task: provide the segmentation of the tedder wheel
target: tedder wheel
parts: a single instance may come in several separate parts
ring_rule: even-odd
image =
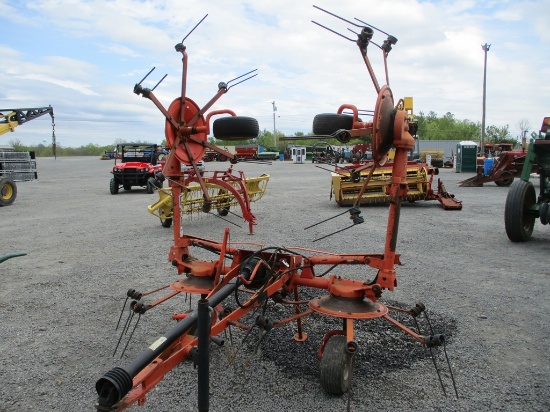
[[[15,182],[10,178],[2,178],[0,181],[0,206],[6,206],[10,205],[15,201],[17,194],[17,188]]]
[[[327,393],[335,395],[341,395],[349,390],[351,383],[351,379],[353,372],[354,356],[347,351],[347,344],[346,337],[342,335],[333,335],[326,343],[320,363],[320,382],[322,387]]]
[[[218,207],[217,210],[218,214],[223,217],[223,216],[227,216],[229,212],[229,206]]]
[[[542,202],[539,207],[539,217],[540,221],[543,225],[547,225],[549,222],[549,218],[550,214],[549,213],[550,209],[550,205],[546,202]]]
[[[532,183],[521,180],[517,180],[512,185],[508,193],[505,205],[505,226],[506,232],[510,240],[514,242],[524,242],[530,239],[533,231],[535,219],[535,215],[530,212],[529,208],[536,203],[536,196],[534,187]]]
[[[165,219],[160,218],[162,227],[169,228],[172,224],[172,218],[163,218]]]
[[[347,130],[351,130],[353,127],[353,116],[340,114],[328,113],[323,113],[315,116],[313,122],[313,135],[331,135],[337,131],[342,129]]]
[[[495,183],[497,186],[502,187],[510,187],[514,180],[514,178],[510,172],[506,171],[504,171],[501,175],[506,177],[504,179],[496,180]]]
[[[118,194],[119,190],[119,186],[117,182],[113,177],[110,182],[110,193],[114,195]]]
[[[215,138],[222,140],[238,140],[256,138],[259,134],[259,125],[256,119],[250,117],[238,116],[229,116],[216,119],[213,123],[213,134]]]

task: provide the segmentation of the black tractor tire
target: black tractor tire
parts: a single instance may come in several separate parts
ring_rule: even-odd
[[[116,180],[117,179],[112,178],[110,182],[110,193],[113,195],[115,195],[119,193],[119,186]]]
[[[529,208],[536,203],[536,195],[534,187],[532,183],[521,180],[517,180],[512,185],[509,190],[506,200],[505,207],[505,227],[507,235],[512,242],[524,242],[530,239],[533,231],[535,219],[534,214],[530,213]]]
[[[259,126],[258,122],[255,118],[240,116],[228,116],[217,119],[213,122],[213,129],[212,127],[213,134],[216,139],[229,141],[234,140],[239,140],[256,138],[259,134]]]
[[[5,177],[0,179],[0,206],[6,206],[10,205],[15,201],[17,194],[17,187],[15,182],[10,178]]]
[[[500,187],[507,187],[511,186],[514,180],[514,178],[510,172],[506,171],[505,171],[501,174],[506,178],[495,181],[495,184]]]
[[[171,218],[166,218],[164,219],[165,220],[161,219],[161,223],[162,227],[166,228],[170,228],[170,227],[172,224],[173,219]]]
[[[351,130],[353,127],[353,116],[340,114],[328,113],[323,113],[315,116],[313,122],[313,135],[322,135],[324,136],[331,135],[339,130]]]
[[[326,342],[320,364],[320,383],[325,392],[330,394],[339,396],[348,391],[351,385],[351,380],[353,372],[354,356],[346,351],[347,343],[345,335],[334,335]]]

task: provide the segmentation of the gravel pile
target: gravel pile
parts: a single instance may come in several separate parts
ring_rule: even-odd
[[[383,302],[406,308],[423,301],[435,332],[447,335],[446,349],[456,381],[459,399],[454,394],[443,350],[434,351],[447,395],[443,394],[429,351],[383,320],[361,322],[356,331],[357,349],[351,394],[340,397],[325,394],[320,385],[317,351],[325,332],[342,326],[340,321],[317,315],[306,318],[304,327],[309,339],[299,344],[293,340],[294,325],[273,329],[259,341],[258,329],[253,330],[243,344],[244,332],[232,327],[222,347],[211,345],[210,402],[211,411],[414,411],[526,411],[550,411],[550,369],[548,324],[550,311],[549,267],[550,231],[537,221],[531,242],[511,244],[504,231],[504,207],[507,190],[490,183],[481,188],[459,188],[456,183],[471,176],[444,169],[438,176],[463,204],[463,211],[444,211],[436,201],[403,204],[397,249],[404,266],[397,267],[398,286],[394,292],[384,291]],[[0,292],[0,411],[95,411],[95,382],[114,366],[123,366],[175,324],[170,315],[193,308],[196,302],[177,297],[143,315],[122,359],[112,355],[120,333],[114,330],[129,287],[145,292],[173,282],[177,273],[167,260],[173,234],[145,209],[159,197],[138,189],[112,196],[109,191],[111,161],[88,158],[38,159],[39,180],[19,183],[16,203],[0,209],[0,254],[24,252],[28,255],[0,263],[3,286]],[[319,241],[313,240],[351,225],[347,214],[305,231],[305,227],[343,212],[330,198],[330,174],[314,165],[275,161],[272,165],[236,164],[250,178],[266,172],[271,176],[265,197],[252,206],[258,222],[251,237],[246,222],[231,216],[231,240],[261,243],[267,246],[296,246],[342,253],[382,253],[387,221],[387,205],[361,208],[365,223]],[[197,371],[188,360],[175,368],[151,391],[144,406],[132,406],[131,411],[197,411]],[[227,224],[215,216],[184,217],[184,228],[189,234],[219,241]],[[334,269],[342,277],[371,279],[375,274],[351,266]],[[270,304],[266,312],[276,320],[281,309]],[[209,168],[225,169],[230,163],[208,163]],[[215,259],[214,255],[198,250],[198,258]]]

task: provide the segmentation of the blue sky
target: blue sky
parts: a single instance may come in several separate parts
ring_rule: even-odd
[[[157,68],[142,85],[152,87],[167,73],[166,78],[154,92],[166,108],[181,92],[181,55],[173,48],[204,16],[209,15],[184,42],[189,56],[187,95],[201,107],[213,97],[220,81],[227,81],[256,68],[257,77],[231,88],[211,109],[231,109],[239,115],[257,117],[261,129],[273,130],[273,100],[277,107],[275,126],[281,133],[310,132],[315,114],[334,112],[345,102],[363,109],[373,109],[376,93],[356,45],[313,24],[314,20],[350,37],[354,37],[349,25],[314,8],[314,4],[349,20],[360,19],[398,38],[398,42],[388,56],[389,78],[395,100],[407,96],[413,96],[415,113],[433,111],[441,116],[450,111],[459,120],[481,121],[484,54],[481,45],[488,43],[486,125],[509,126],[513,136],[519,136],[519,122],[526,119],[532,131],[539,131],[543,116],[550,116],[550,31],[548,27],[550,1],[457,1],[381,0],[300,2],[287,0],[242,1],[238,0],[141,0],[53,0],[13,1],[0,0],[2,19],[0,42],[2,82],[0,90],[0,109],[54,106],[57,140],[61,146],[101,145],[134,140],[161,142],[164,137],[164,117],[152,102],[133,93],[133,86],[153,67]],[[51,143],[51,117],[44,116],[0,137],[0,145],[17,139],[24,144]],[[381,51],[371,45],[368,53],[379,82],[385,83]],[[381,45],[386,36],[376,32],[373,41]]]

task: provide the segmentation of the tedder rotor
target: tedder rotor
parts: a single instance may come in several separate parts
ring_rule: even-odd
[[[320,384],[330,394],[341,395],[349,391],[353,372],[354,357],[359,347],[356,330],[365,321],[379,319],[387,322],[427,348],[441,346],[445,349],[445,336],[431,331],[427,335],[402,323],[391,314],[408,315],[413,319],[426,312],[421,302],[408,310],[382,303],[381,298],[384,291],[393,291],[397,285],[396,265],[400,264],[400,256],[396,251],[401,203],[408,190],[406,165],[408,151],[414,147],[414,140],[409,132],[406,111],[396,110],[386,71],[386,85],[379,86],[367,56],[367,48],[374,34],[373,27],[364,22],[360,25],[344,20],[362,29],[355,40],[349,39],[357,44],[373,82],[377,96],[373,122],[354,123],[353,133],[373,134],[373,158],[376,166],[383,165],[391,146],[395,148],[386,236],[382,251],[377,253],[339,253],[309,249],[304,247],[262,246],[231,242],[227,227],[220,242],[183,234],[177,218],[174,223],[174,243],[169,252],[169,259],[181,277],[166,286],[144,293],[131,289],[127,293],[129,319],[123,327],[121,338],[130,327],[129,323],[135,314],[138,318],[167,300],[179,295],[195,295],[198,299],[197,308],[171,316],[179,322],[125,365],[111,369],[96,382],[97,411],[122,411],[135,403],[144,404],[148,393],[175,367],[190,357],[198,365],[198,394],[199,410],[208,410],[209,394],[209,343],[223,344],[220,334],[233,327],[249,332],[258,328],[264,335],[274,328],[290,324],[295,324],[294,340],[300,342],[309,338],[302,320],[311,315],[340,320],[341,328],[327,331],[320,343]],[[136,91],[154,101],[166,117],[166,135],[171,147],[164,173],[171,178],[174,214],[179,213],[182,178],[178,172],[175,161],[188,161],[193,165],[207,146],[208,117],[203,119],[204,109],[199,109],[183,92],[166,112],[149,91],[136,85]],[[362,280],[344,278],[331,271],[342,265],[353,265],[361,271]],[[251,136],[237,132],[238,121],[225,124],[223,136]],[[380,48],[386,67],[386,57],[397,39],[389,35]],[[217,257],[210,261],[198,259],[190,252],[193,248],[211,252]],[[152,293],[168,289],[169,293],[148,304],[145,298]],[[351,208],[349,212],[354,224],[363,221],[357,208]],[[184,46],[180,43],[176,47],[184,56],[183,85],[187,57]],[[290,308],[290,312],[268,313],[273,306]],[[366,280],[364,273],[367,268],[377,273],[372,280]],[[251,130],[254,122],[247,119],[239,124]],[[308,298],[308,290],[319,291],[316,298]],[[447,358],[451,380],[456,393],[450,364]],[[445,387],[436,365],[443,392]],[[220,92],[227,91],[224,85]]]

